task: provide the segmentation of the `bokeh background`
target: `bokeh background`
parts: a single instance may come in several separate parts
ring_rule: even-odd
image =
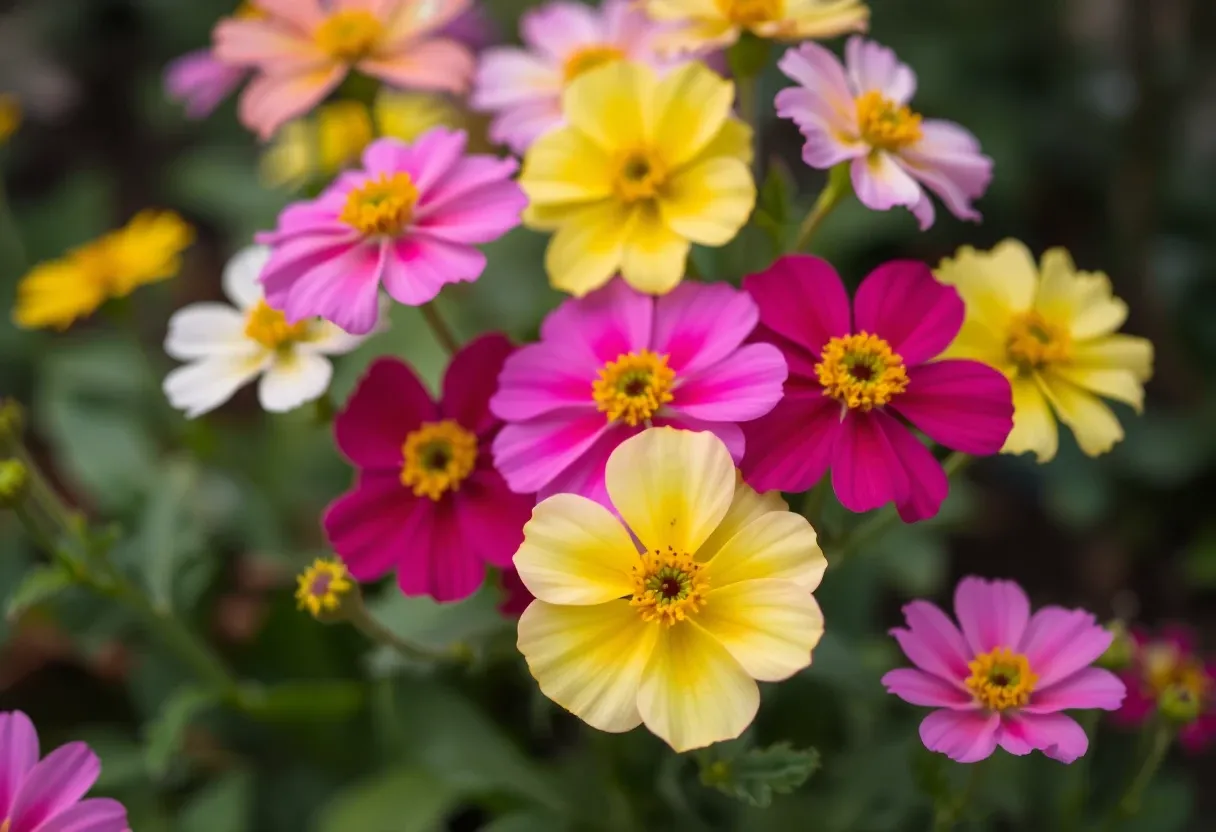
[[[918,111],[966,124],[997,163],[978,227],[945,215],[924,235],[905,212],[875,214],[850,203],[826,222],[815,247],[853,281],[892,256],[937,261],[964,243],[984,248],[1012,235],[1037,250],[1064,244],[1082,268],[1107,271],[1132,311],[1126,331],[1153,339],[1158,355],[1144,416],[1121,410],[1128,438],[1103,459],[1086,460],[1068,438],[1050,467],[1006,457],[974,465],[938,520],[889,535],[827,577],[820,594],[830,630],[807,673],[766,691],[755,738],[818,748],[824,767],[799,792],[756,810],[700,786],[694,761],[675,757],[650,735],[602,736],[584,729],[541,697],[513,652],[512,624],[498,613],[496,587],[452,608],[370,592],[373,606],[398,633],[430,645],[473,644],[478,655],[472,670],[432,671],[407,665],[346,628],[321,626],[293,608],[293,573],[325,550],[317,515],[350,476],[311,409],[269,419],[248,390],[219,412],[190,424],[169,408],[158,387],[171,364],[160,349],[169,313],[188,302],[217,298],[223,262],[292,197],[259,179],[259,147],[237,124],[231,102],[206,122],[190,123],[162,93],[161,70],[172,57],[204,45],[230,0],[0,0],[0,89],[21,96],[26,123],[0,155],[4,189],[30,260],[55,257],[152,205],[180,210],[200,231],[183,273],[62,334],[21,332],[0,315],[0,391],[28,405],[31,447],[70,501],[123,531],[112,557],[146,578],[154,596],[207,635],[244,678],[267,683],[276,698],[261,718],[190,707],[190,675],[114,606],[73,590],[0,627],[0,710],[25,709],[40,727],[45,746],[87,738],[104,758],[100,790],[127,802],[134,832],[393,832],[599,829],[924,830],[931,819],[925,783],[958,775],[925,753],[914,736],[918,711],[885,695],[877,678],[901,660],[886,632],[909,597],[946,597],[956,578],[970,573],[1019,579],[1036,602],[1084,606],[1109,619],[1190,622],[1216,651],[1216,140],[1216,4],[1208,0],[873,0],[873,31],[919,73]],[[1135,756],[1137,737],[1102,728],[1087,766],[994,756],[964,829],[1077,829],[1089,781],[1096,811],[1114,798]],[[463,337],[498,328],[524,340],[557,301],[540,267],[544,238],[521,229],[489,248],[490,268],[475,286],[448,287],[439,303]],[[1170,757],[1139,818],[1116,828],[1157,832],[1216,828],[1216,752],[1202,758]],[[391,330],[340,362],[333,393],[340,402],[373,355],[395,353],[437,380],[443,357],[413,310],[397,308]],[[800,183],[799,208],[808,207],[823,177],[799,166],[796,129],[770,118],[761,141],[764,165],[785,165]],[[754,229],[722,253],[696,252],[702,274],[735,281],[772,257],[767,237]],[[0,516],[0,600],[37,557],[10,516]],[[482,0],[501,37],[510,40],[526,0]],[[10,308],[21,265],[8,240],[0,251],[0,306]],[[783,84],[769,72],[765,101]]]

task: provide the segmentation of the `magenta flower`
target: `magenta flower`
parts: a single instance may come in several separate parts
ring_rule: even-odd
[[[98,758],[84,742],[74,742],[61,746],[40,760],[39,739],[35,728],[24,712],[0,712],[0,829],[4,832],[129,832],[126,809],[115,800],[103,798],[82,799],[98,778],[101,766]]]
[[[984,194],[992,177],[993,161],[981,153],[978,140],[968,131],[953,122],[922,118],[907,106],[916,90],[916,77],[910,67],[899,62],[892,50],[855,36],[847,42],[845,67],[828,49],[808,41],[786,53],[778,64],[783,72],[800,85],[780,91],[775,100],[778,116],[795,121],[806,139],[802,157],[809,166],[823,170],[848,161],[854,190],[862,203],[874,210],[887,210],[898,205],[909,207],[924,230],[934,224],[935,210],[926,188],[939,196],[951,212],[961,219],[979,221],[981,217],[970,203]]]
[[[1193,631],[1183,626],[1165,626],[1155,637],[1137,629],[1132,631],[1135,648],[1132,664],[1120,674],[1128,689],[1127,696],[1113,721],[1129,726],[1140,726],[1160,713],[1180,723],[1179,741],[1185,749],[1196,754],[1216,742],[1216,663],[1206,662],[1197,653]]]
[[[453,357],[444,378],[442,400],[436,404],[412,369],[397,359],[381,358],[373,363],[335,421],[335,438],[342,453],[360,470],[353,488],[329,506],[323,520],[329,541],[356,580],[375,580],[395,569],[402,593],[412,596],[429,595],[442,602],[465,598],[482,586],[486,563],[507,568],[523,538],[522,530],[535,500],[510,492],[491,464],[489,447],[501,424],[487,407],[499,373],[512,348],[504,336],[493,334],[474,340]]]
[[[787,370],[779,350],[767,344],[742,345],[759,319],[755,302],[747,294],[722,284],[706,285],[686,281],[668,294],[658,298],[638,292],[619,278],[582,298],[567,300],[544,320],[539,343],[523,347],[507,360],[490,409],[507,423],[494,443],[495,463],[513,490],[545,497],[562,492],[581,494],[609,506],[604,479],[606,460],[619,444],[652,424],[712,432],[722,439],[737,462],[744,454],[744,436],[737,423],[754,419],[768,412],[780,398]]]
[[[1031,616],[1028,598],[1015,582],[968,577],[959,582],[953,602],[960,629],[934,604],[919,599],[903,607],[908,629],[897,628],[890,631],[916,668],[891,670],[881,679],[887,690],[911,704],[936,708],[920,724],[920,735],[925,746],[963,764],[986,759],[998,745],[1019,757],[1035,750],[1068,764],[1085,754],[1089,741],[1082,727],[1061,711],[1087,708],[1117,709],[1125,696],[1125,685],[1110,671],[1089,666],[1107,649],[1113,637],[1088,612],[1047,606]]]
[[[177,58],[166,67],[164,78],[165,91],[168,97],[183,104],[188,119],[202,119],[207,117],[229,96],[238,88],[248,75],[248,71],[242,67],[232,66],[219,61],[209,48],[188,53]]]
[[[343,174],[315,200],[291,205],[280,215],[277,231],[258,234],[256,239],[274,250],[262,276],[267,303],[285,314],[291,324],[317,315],[356,335],[369,333],[377,325],[379,285],[398,302],[415,307],[432,300],[446,283],[477,280],[486,266],[486,256],[473,246],[496,239],[518,224],[527,199],[511,177],[517,168],[515,160],[465,154],[466,133],[435,128],[410,145],[388,137],[372,143],[363,154],[363,170]]]
[[[748,452],[742,468],[747,481],[758,490],[806,491],[830,471],[836,497],[849,510],[862,513],[893,501],[905,523],[935,516],[948,491],[948,480],[940,464],[912,432],[904,420],[941,445],[972,455],[997,454],[1012,428],[1013,405],[1010,383],[999,371],[972,360],[936,360],[961,330],[965,307],[955,289],[937,282],[926,265],[912,261],[893,261],[877,268],[859,286],[851,313],[846,290],[835,270],[826,261],[806,256],[786,256],[764,272],[748,276],[743,283],[759,305],[761,323],[755,339],[776,344],[786,356],[790,373],[783,398],[771,413],[745,425]]]

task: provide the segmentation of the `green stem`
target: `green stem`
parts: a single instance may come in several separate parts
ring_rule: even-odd
[[[459,349],[459,343],[452,331],[440,315],[434,301],[421,305],[420,309],[425,320],[440,345],[450,356],[455,354]]]
[[[359,599],[354,599],[349,605],[344,605],[345,619],[353,626],[366,636],[369,640],[389,646],[407,658],[417,661],[429,663],[451,663],[461,660],[460,654],[453,650],[432,650],[402,639],[374,618]]]
[[[749,76],[737,79],[738,108],[741,119],[753,129],[753,141],[759,141],[758,106],[758,76]]]
[[[1109,830],[1115,828],[1116,821],[1135,816],[1140,810],[1143,793],[1160,768],[1174,739],[1174,727],[1162,719],[1157,724],[1153,732],[1148,752],[1134,778],[1108,818],[1105,828]]]
[[[805,252],[824,220],[852,190],[848,164],[840,164],[830,170],[828,181],[816,202],[801,224],[791,253]]]
[[[962,793],[952,800],[940,803],[936,808],[933,827],[934,832],[946,832],[953,829],[963,815],[979,787],[984,767],[983,762],[971,764],[967,782]]]

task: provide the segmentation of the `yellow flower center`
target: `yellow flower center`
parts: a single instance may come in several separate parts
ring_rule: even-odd
[[[276,350],[307,338],[309,325],[307,321],[301,321],[295,324],[289,324],[281,311],[272,308],[262,299],[248,314],[245,335],[268,349]]]
[[[662,405],[673,400],[671,389],[676,374],[667,364],[668,356],[644,350],[621,355],[614,361],[608,362],[599,372],[599,378],[592,383],[593,398],[599,411],[606,414],[609,421],[621,420],[632,427],[652,418]]]
[[[446,492],[458,490],[461,484],[472,472],[476,464],[478,445],[475,435],[452,420],[426,423],[408,435],[403,446],[403,466],[400,478],[403,485],[410,488],[416,496],[425,496],[434,501],[441,499]]]
[[[329,559],[317,559],[297,577],[296,599],[300,610],[307,609],[314,618],[326,612],[334,612],[340,607],[342,597],[349,593],[354,587],[345,566],[340,561]]]
[[[1072,353],[1071,337],[1067,328],[1047,320],[1036,311],[1028,311],[1015,317],[1011,323],[1006,346],[1008,356],[1022,370],[1026,372],[1069,361]]]
[[[614,46],[606,45],[594,45],[575,51],[564,63],[564,79],[567,84],[586,72],[625,58],[624,51]]]
[[[978,656],[968,665],[972,675],[964,682],[978,703],[989,709],[1001,711],[1011,708],[1026,706],[1039,678],[1032,670],[1026,657],[1000,646],[988,653]]]
[[[822,353],[821,362],[814,367],[825,393],[850,408],[868,411],[877,406],[882,406],[907,389],[909,380],[902,358],[893,352],[886,340],[864,332],[853,335],[831,338]]]
[[[881,92],[872,90],[859,97],[856,102],[857,114],[862,139],[873,148],[891,151],[900,150],[921,140],[923,136],[920,115],[914,113],[905,105],[901,105],[884,97]]]
[[[419,193],[408,173],[398,173],[393,175],[383,174],[377,179],[352,190],[348,195],[346,204],[340,216],[341,221],[361,232],[364,236],[399,236],[411,221]]]
[[[317,44],[322,50],[336,60],[348,63],[354,63],[364,58],[374,50],[380,42],[384,34],[384,28],[380,20],[371,12],[359,9],[334,12],[317,29],[314,36]]]
[[[782,0],[716,0],[720,13],[732,23],[741,26],[753,25],[779,19],[782,15]]]
[[[708,579],[703,573],[704,566],[696,561],[691,554],[674,552],[670,547],[666,553],[658,551],[640,554],[640,563],[632,568],[634,590],[630,604],[637,608],[644,621],[658,621],[669,627],[696,612],[706,603],[705,595],[708,590]]]
[[[654,154],[647,151],[634,151],[623,156],[618,165],[615,186],[618,195],[624,202],[632,202],[656,197],[667,177],[666,167]]]

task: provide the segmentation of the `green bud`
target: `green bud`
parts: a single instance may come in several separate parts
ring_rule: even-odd
[[[1180,684],[1172,684],[1161,693],[1158,704],[1160,712],[1169,721],[1179,724],[1188,724],[1195,721],[1199,716],[1202,705],[1201,698],[1196,691],[1187,686]]]
[[[0,399],[0,445],[10,441],[16,441],[20,439],[24,428],[24,413],[20,405],[16,400],[9,398]]]
[[[16,507],[23,498],[27,489],[29,473],[26,467],[21,461],[14,459],[0,460],[0,507]]]
[[[1099,658],[1096,663],[1103,668],[1115,671],[1124,669],[1131,665],[1135,658],[1136,644],[1123,621],[1115,620],[1105,627],[1113,636],[1111,644]]]

